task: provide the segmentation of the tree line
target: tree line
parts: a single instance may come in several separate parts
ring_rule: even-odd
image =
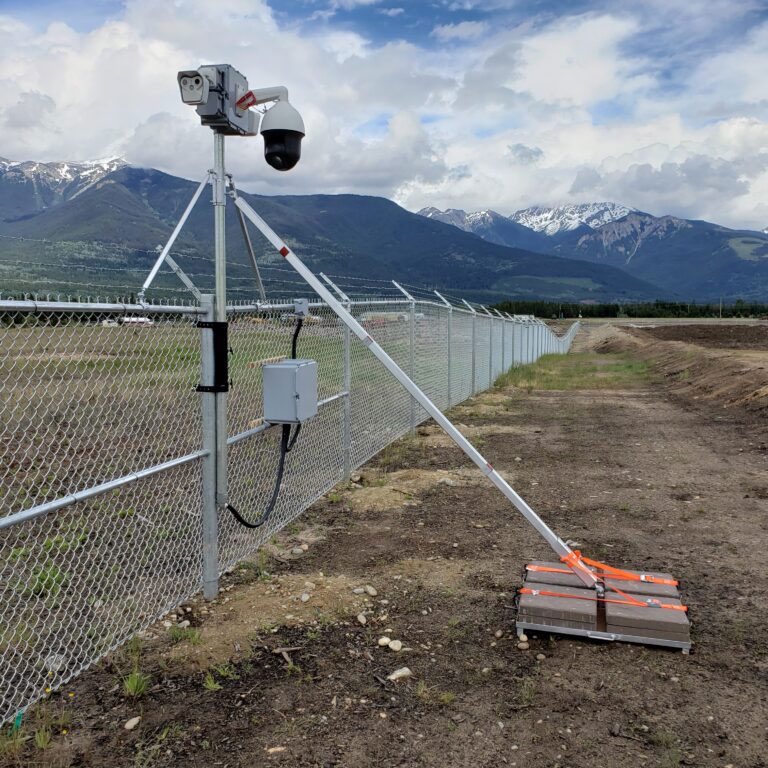
[[[718,302],[683,302],[661,301],[634,303],[592,303],[586,304],[548,301],[542,300],[528,300],[526,301],[504,301],[493,306],[501,311],[516,314],[531,314],[544,318],[612,317],[641,318],[753,318],[768,317],[768,304],[738,300],[732,303],[722,305]]]

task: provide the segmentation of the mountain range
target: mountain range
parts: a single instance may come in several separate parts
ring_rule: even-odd
[[[733,230],[710,222],[684,219],[672,216],[656,216],[612,202],[599,202],[550,208],[536,207],[519,210],[507,217],[494,211],[467,212],[457,209],[440,210],[432,207],[422,209],[419,213],[427,218],[447,223],[497,244],[601,264],[614,266],[681,298],[708,299],[742,299],[765,300],[768,295],[768,231]]]
[[[407,211],[389,200],[370,196],[342,195],[264,196],[242,195],[314,270],[349,276],[358,293],[372,293],[393,279],[428,286],[484,302],[512,298],[547,298],[569,301],[612,301],[645,300],[666,294],[662,289],[612,266],[535,252],[531,248],[495,243],[448,225]],[[196,183],[151,169],[133,167],[116,160],[87,163],[21,163],[4,160],[0,162],[0,290],[6,292],[59,291],[72,294],[135,293],[196,188]],[[211,288],[213,233],[210,205],[200,200],[174,247],[174,258],[202,289]],[[252,239],[271,295],[306,295],[307,289],[266,242],[255,233]],[[233,298],[252,298],[255,292],[238,223],[230,204],[227,223],[230,286]],[[179,290],[178,278],[166,271],[156,284],[161,292]],[[511,221],[508,227],[531,233],[532,243],[540,234]]]

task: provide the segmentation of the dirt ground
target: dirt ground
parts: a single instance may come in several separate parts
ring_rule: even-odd
[[[636,768],[640,766],[765,767],[768,744],[768,555],[768,421],[763,410],[701,392],[663,369],[673,343],[652,338],[640,343],[631,332],[602,326],[579,333],[575,354],[549,364],[595,369],[580,389],[501,387],[456,408],[452,415],[493,463],[557,530],[591,556],[621,566],[672,572],[680,581],[693,624],[693,653],[532,635],[529,650],[517,650],[513,601],[525,561],[550,557],[546,547],[506,502],[431,424],[390,448],[310,510],[255,563],[243,564],[227,577],[219,601],[186,605],[142,638],[27,715],[25,743],[3,757],[10,765],[115,766],[447,766]],[[138,698],[125,697],[121,679],[133,666],[150,677],[148,692]],[[623,378],[599,376],[601,366],[618,366],[625,360],[646,361]],[[52,730],[51,744],[41,750],[33,738],[42,727]],[[399,652],[378,644],[381,637],[402,641]],[[405,666],[412,676],[393,682],[387,676]],[[307,551],[300,558],[283,556],[303,543]],[[720,349],[714,364],[722,367],[730,352]]]
[[[645,333],[656,339],[687,342],[713,348],[744,349],[756,349],[764,351],[768,350],[768,323],[759,325],[711,324],[667,325],[643,329]]]

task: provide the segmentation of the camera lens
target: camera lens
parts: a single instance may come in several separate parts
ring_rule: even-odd
[[[297,131],[274,129],[261,132],[265,142],[265,159],[270,166],[279,171],[287,171],[295,167],[301,157],[301,141],[304,134]]]

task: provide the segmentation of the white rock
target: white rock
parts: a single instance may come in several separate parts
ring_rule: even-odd
[[[358,594],[358,595],[366,593],[365,592],[365,588],[363,587],[357,587],[352,589],[353,594]]]
[[[373,586],[369,585],[365,585],[364,589],[367,594],[372,597],[374,597],[378,595],[377,591]]]
[[[391,681],[395,681],[408,678],[412,676],[411,670],[407,667],[403,667],[395,670],[394,672],[387,676],[387,680]]]
[[[392,639],[386,636],[383,636],[378,639],[378,645],[382,647],[384,647],[388,646]]]
[[[308,551],[309,547],[310,546],[306,543],[302,543],[300,546],[300,549],[305,552]]]
[[[191,624],[189,620],[184,620],[180,622],[178,626],[183,629],[189,628]]]
[[[502,638],[503,636],[503,631],[501,630],[497,630],[495,633],[495,637],[498,639]]]
[[[521,462],[522,460],[522,458],[518,456],[519,457],[515,457],[514,460],[516,462]]]
[[[540,653],[536,655],[536,660],[538,661],[542,661],[546,659],[546,658],[545,654],[541,653]]]
[[[135,716],[127,721],[124,725],[124,729],[129,731],[135,729],[141,721],[141,716]]]
[[[449,486],[455,486],[456,482],[452,479],[448,477],[442,477],[438,482],[438,484],[443,484]]]
[[[388,647],[393,651],[398,652],[402,649],[403,645],[401,641],[396,639],[394,639],[389,642]]]
[[[518,635],[518,640],[521,642],[527,642],[528,640],[527,635],[523,633]]]
[[[293,555],[303,555],[305,550],[301,547],[295,547],[291,549],[290,553]]]
[[[367,621],[367,620],[366,616],[362,613],[361,613],[356,616],[358,622],[362,625],[366,625]]]
[[[529,643],[527,642],[522,642],[522,641],[517,644],[517,648],[520,650],[528,650],[529,648]]]
[[[301,594],[300,598],[301,602],[305,603],[309,601],[310,599],[310,595],[306,592]]]
[[[162,623],[165,628],[169,628],[174,625],[173,624],[172,622],[168,620],[164,620]]]

